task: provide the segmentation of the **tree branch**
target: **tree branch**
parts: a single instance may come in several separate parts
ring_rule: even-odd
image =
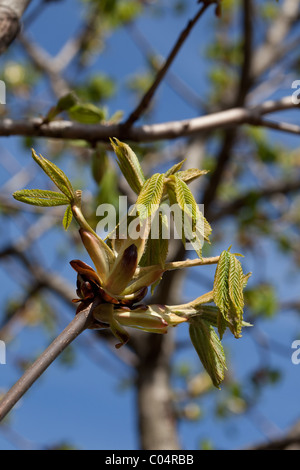
[[[253,32],[253,0],[243,0],[243,13],[242,17],[243,39],[243,61],[241,67],[241,71],[238,88],[233,97],[230,106],[239,107],[245,106],[247,94],[251,85],[250,79],[252,66]],[[223,136],[223,142],[217,156],[216,166],[209,179],[208,185],[204,193],[203,199],[203,203],[206,209],[206,213],[209,218],[210,214],[210,209],[216,196],[217,192],[219,186],[225,171],[230,162],[232,151],[237,135],[237,128],[232,128]]]
[[[239,89],[236,101],[236,106],[242,106],[244,103],[251,84],[250,76],[251,76],[253,50],[253,25],[254,17],[253,19],[254,11],[253,4],[252,0],[243,0],[243,28],[244,34],[243,57],[244,57],[241,72],[241,76],[239,85]]]
[[[187,136],[196,135],[203,132],[220,130],[221,128],[232,127],[244,124],[256,125],[270,127],[278,126],[278,130],[295,133],[295,126],[289,125],[280,127],[275,121],[274,125],[271,121],[261,121],[260,118],[264,115],[279,111],[299,108],[300,105],[293,103],[292,96],[288,96],[277,101],[271,100],[254,107],[237,107],[222,111],[190,119],[139,126],[134,127],[125,131],[122,125],[88,125],[62,120],[56,120],[47,124],[43,124],[43,119],[39,118],[34,119],[20,120],[4,119],[0,121],[0,136],[10,136],[14,135],[52,138],[63,139],[82,139],[91,142],[103,141],[107,142],[111,136],[137,142],[148,142],[169,139],[175,139]]]
[[[155,79],[153,83],[149,89],[142,98],[136,109],[133,111],[123,125],[125,129],[130,127],[139,119],[142,114],[147,108],[153,96],[174,60],[182,46],[185,41],[189,35],[191,31],[194,26],[204,13],[211,3],[207,3],[205,2],[192,19],[188,23],[185,29],[181,33],[171,51],[164,64],[158,72]]]
[[[265,41],[255,52],[253,58],[253,63],[251,79],[254,80],[261,76],[275,63],[282,58],[285,52],[284,42],[293,25],[295,24],[299,16],[300,0],[285,0],[281,8],[275,21],[273,21],[266,35]]]
[[[22,16],[24,12],[28,6],[31,0],[0,0],[0,54],[4,53],[9,46],[17,36],[20,30],[21,26],[20,21]]]
[[[89,307],[77,314],[67,327],[62,332],[39,357],[25,372],[23,375],[5,395],[0,404],[0,421],[2,420],[18,401],[50,365],[73,340],[88,327],[90,322],[93,308],[93,306],[89,306]]]
[[[40,71],[44,72],[49,79],[51,86],[56,97],[59,98],[64,95],[70,91],[70,89],[67,83],[60,74],[61,70],[60,64],[43,49],[41,47],[30,40],[23,34],[20,34],[19,40],[23,47],[26,52],[34,64]]]
[[[249,201],[254,199],[258,201],[264,198],[269,198],[277,194],[286,194],[294,192],[300,190],[300,183],[299,179],[294,181],[281,181],[277,183],[264,188],[260,190],[252,190],[228,203],[227,205],[223,205],[218,211],[212,214],[213,221],[219,220],[224,217],[231,215],[236,215],[238,211],[247,205]]]
[[[185,102],[191,107],[197,111],[205,109],[205,103],[195,91],[177,75],[170,70],[169,70],[165,80],[171,89]],[[158,71],[165,59],[159,56],[159,54],[153,49],[150,41],[148,41],[141,31],[140,31],[135,23],[129,23],[127,26],[127,30],[130,34],[136,45],[140,49],[148,63],[149,63],[151,67]]]

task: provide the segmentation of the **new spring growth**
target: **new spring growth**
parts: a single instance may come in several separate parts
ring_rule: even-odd
[[[213,258],[202,258],[202,243],[210,243],[211,227],[198,206],[188,185],[194,179],[204,176],[207,172],[196,168],[181,170],[185,161],[177,163],[165,173],[157,173],[147,178],[144,174],[137,156],[128,145],[114,138],[111,142],[120,169],[128,183],[137,196],[135,210],[129,213],[130,223],[134,222],[141,236],[130,237],[130,232],[124,236],[120,229],[120,221],[113,231],[113,236],[103,240],[90,226],[83,213],[81,205],[81,190],[74,190],[67,176],[52,162],[32,151],[32,156],[55,185],[58,191],[48,191],[37,189],[26,189],[13,193],[14,198],[25,203],[47,207],[61,205],[67,205],[63,220],[63,226],[67,230],[74,218],[79,226],[79,236],[91,260],[93,267],[80,260],[72,260],[70,264],[77,274],[76,294],[77,313],[89,308],[92,316],[89,326],[96,329],[109,328],[118,340],[116,347],[124,345],[130,338],[127,327],[159,334],[166,334],[169,328],[188,322],[191,341],[202,363],[217,388],[224,378],[226,363],[221,340],[227,329],[238,339],[241,335],[242,327],[250,325],[243,321],[244,298],[243,291],[251,273],[244,275],[238,254],[233,254],[229,248]],[[204,265],[218,264],[211,290],[202,294],[193,301],[179,305],[160,305],[148,303],[146,295],[157,286],[166,271]],[[164,230],[170,228],[170,221],[158,211],[163,204],[176,205],[180,217],[173,217],[175,226],[179,224],[178,232],[183,243],[189,242],[198,255],[197,259],[173,262],[167,262],[169,239],[163,236]],[[154,237],[151,222],[158,213],[158,228]]]

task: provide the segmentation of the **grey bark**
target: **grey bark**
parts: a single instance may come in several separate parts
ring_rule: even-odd
[[[23,14],[28,6],[31,0],[0,0],[0,54],[3,54],[14,40],[20,31],[21,27],[21,18]]]
[[[137,409],[139,410],[138,421],[139,436],[141,449],[148,450],[176,450],[180,449],[177,432],[176,416],[174,411],[171,387],[170,386],[170,359],[173,348],[173,340],[171,332],[166,335],[152,335],[143,336],[143,349],[144,353],[140,360],[140,364],[138,368],[137,391]]]
[[[174,339],[171,328],[167,335],[163,335],[144,333],[135,338],[134,347],[139,359],[139,364],[137,368],[137,379],[136,384],[137,396],[138,424],[140,444],[140,448],[146,450],[177,450],[181,448],[178,436],[176,411],[174,407],[174,402],[171,381],[171,369],[170,371],[171,358],[174,351]],[[158,303],[175,303],[178,299],[178,295],[181,290],[181,282],[184,272],[172,271],[165,274],[160,284],[157,289],[157,293],[153,298],[153,302]],[[176,259],[180,259],[184,253],[183,245],[180,245],[179,250],[177,250]]]

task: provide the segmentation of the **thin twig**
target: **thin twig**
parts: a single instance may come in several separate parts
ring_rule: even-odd
[[[275,195],[280,194],[288,194],[294,192],[299,191],[300,187],[300,180],[294,180],[292,181],[281,181],[263,188],[259,190],[252,190],[234,199],[230,202],[225,205],[221,206],[218,211],[214,212],[212,215],[213,221],[219,220],[227,216],[232,215],[236,215],[238,212],[240,210],[248,204],[249,200],[253,200],[260,201],[266,198],[268,199]]]
[[[158,72],[152,85],[144,95],[136,108],[130,115],[123,125],[125,129],[131,127],[140,117],[147,108],[153,96],[163,79],[183,44],[189,35],[191,31],[194,26],[204,13],[211,3],[205,3],[198,11],[194,17],[190,20],[185,28],[181,33],[171,51],[164,64]]]
[[[291,134],[300,135],[300,126],[292,123],[284,122],[278,122],[260,118],[253,118],[252,120],[252,124],[256,126],[263,127],[279,131],[286,132]]]
[[[176,74],[169,70],[165,80],[171,89],[185,102],[191,107],[197,111],[205,109],[206,104],[194,90]],[[165,63],[165,59],[160,56],[153,48],[151,43],[146,38],[134,22],[127,25],[127,29],[135,43],[144,55],[146,60],[155,71],[159,70],[162,63]]]
[[[170,262],[166,263],[163,269],[164,272],[169,271],[191,267],[206,265],[208,265],[217,264],[219,260],[219,256],[215,256],[217,257],[200,258],[183,260],[184,261],[178,261]],[[141,267],[136,273],[136,275],[141,275],[143,272],[143,275],[150,271],[151,271],[155,268],[160,269],[160,265],[153,265],[149,267]]]
[[[41,46],[28,39],[28,38],[24,33],[19,36],[19,40],[23,47],[25,52],[27,53],[31,60],[38,69],[45,73],[49,80],[54,93],[57,98],[59,98],[64,95],[70,91],[69,85],[60,74],[57,68],[55,60]]]
[[[192,267],[206,265],[217,264],[219,260],[219,256],[215,256],[217,257],[204,258],[200,259],[197,258],[192,260],[188,259],[183,261],[179,261],[166,263],[165,268],[166,271],[185,268],[188,267]]]
[[[89,326],[93,308],[90,305],[89,307],[77,314],[67,327],[62,332],[39,357],[25,372],[23,375],[4,396],[0,403],[0,422],[14,406],[25,393],[50,365],[74,339]]]
[[[267,32],[265,40],[257,49],[254,53],[253,57],[251,77],[252,81],[257,79],[267,72],[271,66],[279,62],[285,53],[285,40],[293,27],[297,22],[299,16],[300,0],[285,0],[282,5],[282,6],[278,11],[278,15],[272,22]]]
[[[239,85],[239,89],[236,101],[236,105],[240,106],[244,105],[246,98],[248,92],[251,84],[251,73],[253,49],[253,33],[254,13],[253,3],[252,0],[243,0],[243,28],[244,34],[243,57],[244,57],[241,72],[240,80]]]
[[[228,107],[241,108],[245,107],[247,96],[250,86],[250,80],[252,64],[253,22],[253,4],[252,0],[243,0],[243,7],[242,24],[244,40],[243,41],[243,61],[241,65],[241,69],[238,87],[236,91],[233,89],[233,95],[229,103]],[[224,133],[223,141],[217,154],[215,167],[209,178],[209,182],[203,196],[203,202],[208,218],[210,215],[210,207],[212,207],[218,191],[220,184],[223,179],[224,174],[230,163],[232,155],[232,150],[235,144],[237,136],[237,129],[236,126]],[[258,118],[258,111],[256,110]]]

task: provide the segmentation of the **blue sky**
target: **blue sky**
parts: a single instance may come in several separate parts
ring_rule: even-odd
[[[120,386],[133,379],[131,371],[110,352],[98,343],[93,345],[94,351],[88,355],[82,342],[93,337],[94,333],[89,331],[76,341],[76,358],[74,366],[67,367],[58,362],[53,364],[25,396],[12,414],[10,423],[15,432],[27,440],[24,444],[35,447],[43,447],[51,443],[67,441],[83,449],[138,449],[135,407],[136,399],[133,387]],[[271,389],[267,387],[256,415],[251,418],[234,416],[224,423],[212,415],[215,396],[222,393],[218,391],[201,402],[205,417],[197,423],[183,422],[179,425],[181,444],[186,449],[196,449],[203,438],[211,438],[222,448],[227,449],[241,447],[252,442],[260,441],[264,437],[255,422],[260,410],[267,421],[274,422],[279,430],[288,427],[297,416],[300,381],[300,368],[292,364],[288,352],[292,341],[298,337],[300,332],[298,316],[287,312],[274,321],[260,323],[261,328],[286,346],[287,357],[272,354],[271,363],[284,370],[284,379]],[[47,7],[30,29],[30,35],[51,53],[57,53],[71,33],[77,30],[79,18],[79,2],[66,0]],[[204,99],[207,92],[207,78],[203,73],[205,63],[201,55],[210,37],[212,17],[211,13],[196,27],[173,65],[172,70],[182,77]],[[122,30],[113,34],[108,42],[107,51],[92,65],[92,70],[102,71],[122,80],[124,84],[130,75],[144,68],[143,58],[126,31]],[[284,257],[274,251],[274,246],[265,245],[262,252],[269,254],[261,262],[258,273],[253,259],[246,259],[246,271],[251,269],[256,277],[262,270],[269,281],[273,280],[282,295],[296,297],[298,293],[299,274],[291,274],[291,267]],[[15,358],[33,351],[42,351],[47,345],[49,340],[41,327],[37,326],[31,330],[22,331],[7,348],[7,365],[0,365],[0,388],[8,387],[20,376],[14,365]],[[187,12],[183,17],[169,15],[159,20],[159,28],[156,18],[149,15],[138,21],[138,25],[157,51],[166,56],[189,16]],[[238,376],[244,376],[259,363],[260,357],[250,333],[246,332],[240,341],[225,337],[225,346],[229,352],[227,361]],[[155,118],[159,121],[181,119],[195,116],[196,112],[182,102],[167,85],[163,85],[157,94],[161,99]],[[125,86],[111,103],[111,112],[122,109],[129,113],[133,105],[133,97],[127,93]],[[6,147],[17,157],[21,164],[28,161],[28,153],[20,150],[19,140],[11,138],[0,141],[1,148]],[[189,361],[196,373],[200,368],[195,352],[191,348],[175,353],[174,362]],[[44,236],[39,242],[40,250],[49,247],[46,262],[50,267],[55,259],[51,254],[53,241]],[[67,324],[74,312],[65,308],[60,318],[59,331]],[[14,449],[13,441],[6,439],[0,427],[0,449]],[[189,299],[197,292],[195,282],[187,281],[185,293]],[[75,282],[74,273],[67,263],[61,269],[71,283]],[[1,234],[2,243],[16,236],[15,229],[11,224],[9,231]],[[183,327],[176,331],[177,339],[188,339],[187,328]],[[56,234],[56,241],[64,246],[68,243],[67,234]],[[5,285],[8,292],[13,288],[13,284],[8,278]],[[9,176],[3,171],[0,175],[2,185]],[[215,247],[217,253],[228,246]],[[66,165],[72,168],[72,156]],[[277,92],[284,95],[288,92],[284,89]],[[33,0],[32,7],[39,3]],[[190,11],[194,11],[192,0]],[[287,282],[282,284],[283,277]]]

